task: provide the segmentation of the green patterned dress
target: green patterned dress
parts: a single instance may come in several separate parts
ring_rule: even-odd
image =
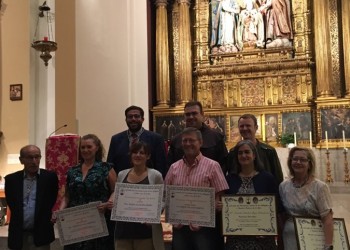
[[[82,164],[79,164],[69,169],[67,173],[66,190],[69,195],[69,202],[67,207],[73,207],[86,204],[92,202],[98,201],[105,202],[108,200],[110,195],[113,190],[109,190],[108,181],[108,175],[111,167],[108,163],[102,162],[95,162],[91,169],[89,169],[88,173],[83,181],[82,168]],[[64,249],[67,250],[105,250],[114,249],[113,242],[109,236],[99,238],[85,241],[65,246]],[[106,214],[106,218],[111,215]]]

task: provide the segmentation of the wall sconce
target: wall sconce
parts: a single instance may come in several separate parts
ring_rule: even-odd
[[[40,57],[44,62],[45,66],[48,66],[48,62],[52,57],[53,56],[49,53],[56,51],[57,49],[57,43],[53,41],[52,26],[52,15],[50,11],[50,7],[46,5],[46,1],[40,6],[39,7],[39,11],[37,23],[33,41],[31,45],[34,49],[40,52],[41,52]],[[42,36],[42,40],[37,38],[38,31],[40,22],[43,18],[46,22],[47,30],[47,34],[45,31],[44,36]],[[46,21],[45,18],[46,16]]]

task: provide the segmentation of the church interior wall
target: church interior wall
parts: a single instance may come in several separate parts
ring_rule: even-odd
[[[4,176],[22,168],[18,160],[18,153],[22,146],[31,143],[39,145],[44,155],[45,147],[45,140],[50,133],[60,126],[67,124],[66,128],[60,130],[55,134],[65,134],[70,133],[82,135],[95,132],[101,139],[107,151],[111,135],[126,129],[124,110],[131,105],[141,106],[145,111],[145,128],[149,128],[148,80],[147,27],[147,0],[116,1],[112,0],[101,2],[80,0],[72,1],[47,1],[49,5],[54,6],[54,20],[56,32],[55,37],[59,47],[49,62],[48,68],[44,67],[38,53],[30,47],[34,31],[30,20],[36,18],[37,11],[31,9],[34,4],[36,8],[43,3],[37,0],[25,1],[8,1],[4,0],[1,11],[1,94],[0,129],[3,133],[0,146],[0,175]],[[9,101],[9,84],[23,83],[23,99],[18,101]],[[41,161],[41,167],[45,167],[44,157]]]

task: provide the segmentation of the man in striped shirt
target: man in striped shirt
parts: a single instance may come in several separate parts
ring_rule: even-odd
[[[203,156],[200,151],[203,139],[201,133],[197,128],[189,127],[184,129],[181,135],[182,145],[184,153],[184,158],[172,164],[166,176],[165,181],[165,185],[172,185],[198,187],[213,187],[215,190],[215,196],[216,202],[221,200],[221,196],[228,187],[227,183],[224,176],[219,163]],[[210,250],[217,249],[217,242],[219,230],[207,227],[200,227],[193,225],[186,226],[184,225],[173,225],[173,250]]]

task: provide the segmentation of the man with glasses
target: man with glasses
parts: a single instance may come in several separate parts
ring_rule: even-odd
[[[201,153],[200,149],[203,143],[203,138],[201,133],[197,128],[189,127],[183,130],[180,136],[184,154],[183,158],[172,164],[167,175],[166,174],[165,183],[167,185],[187,186],[196,187],[213,187],[215,190],[215,201],[219,202],[224,191],[228,189],[228,185],[218,163],[206,157]],[[173,233],[172,250],[204,250],[223,249],[220,239],[221,238],[220,227],[216,223],[216,228],[204,227],[200,227],[192,224],[188,225],[183,225],[173,225]]]
[[[8,245],[9,249],[26,249],[49,250],[51,244],[55,239],[53,223],[51,222],[52,216],[52,209],[56,201],[58,192],[58,178],[55,173],[39,168],[41,156],[41,151],[36,145],[27,145],[20,150],[20,155],[19,159],[24,168],[23,170],[10,174],[5,177],[5,190],[6,200],[11,212],[11,218],[9,226],[8,241]]]
[[[223,172],[225,168],[226,158],[228,151],[224,139],[224,135],[207,126],[204,122],[204,114],[202,104],[198,101],[191,101],[186,103],[184,109],[184,113],[186,128],[194,128],[198,129],[201,133],[202,137],[202,141],[200,147],[200,151],[202,155],[219,163]],[[184,157],[184,150],[182,142],[182,137],[181,133],[174,137],[171,141],[168,154],[168,166],[181,159]],[[220,213],[217,213],[216,218],[216,228],[217,232],[213,234],[217,237],[216,242],[216,249],[224,249],[224,239],[221,235],[221,217]]]
[[[225,162],[228,151],[224,139],[224,135],[214,130],[207,126],[204,122],[204,114],[201,102],[195,101],[191,101],[185,104],[184,113],[186,127],[190,127],[197,128],[201,132],[203,140],[200,150],[203,155],[213,160],[217,161],[220,165],[223,170],[224,168]],[[182,147],[181,138],[181,134],[177,134],[171,141],[169,150],[168,155],[168,166],[179,160],[184,156],[184,152]]]
[[[130,165],[129,148],[134,142],[142,141],[149,145],[151,149],[151,157],[147,164],[148,167],[153,168],[157,170],[162,173],[163,177],[165,177],[167,171],[166,156],[164,140],[161,135],[147,130],[142,127],[144,119],[144,112],[142,108],[137,106],[129,106],[125,111],[125,121],[129,129],[112,136],[110,144],[108,153],[107,162],[113,163],[116,173],[119,173],[120,171],[131,167]]]

